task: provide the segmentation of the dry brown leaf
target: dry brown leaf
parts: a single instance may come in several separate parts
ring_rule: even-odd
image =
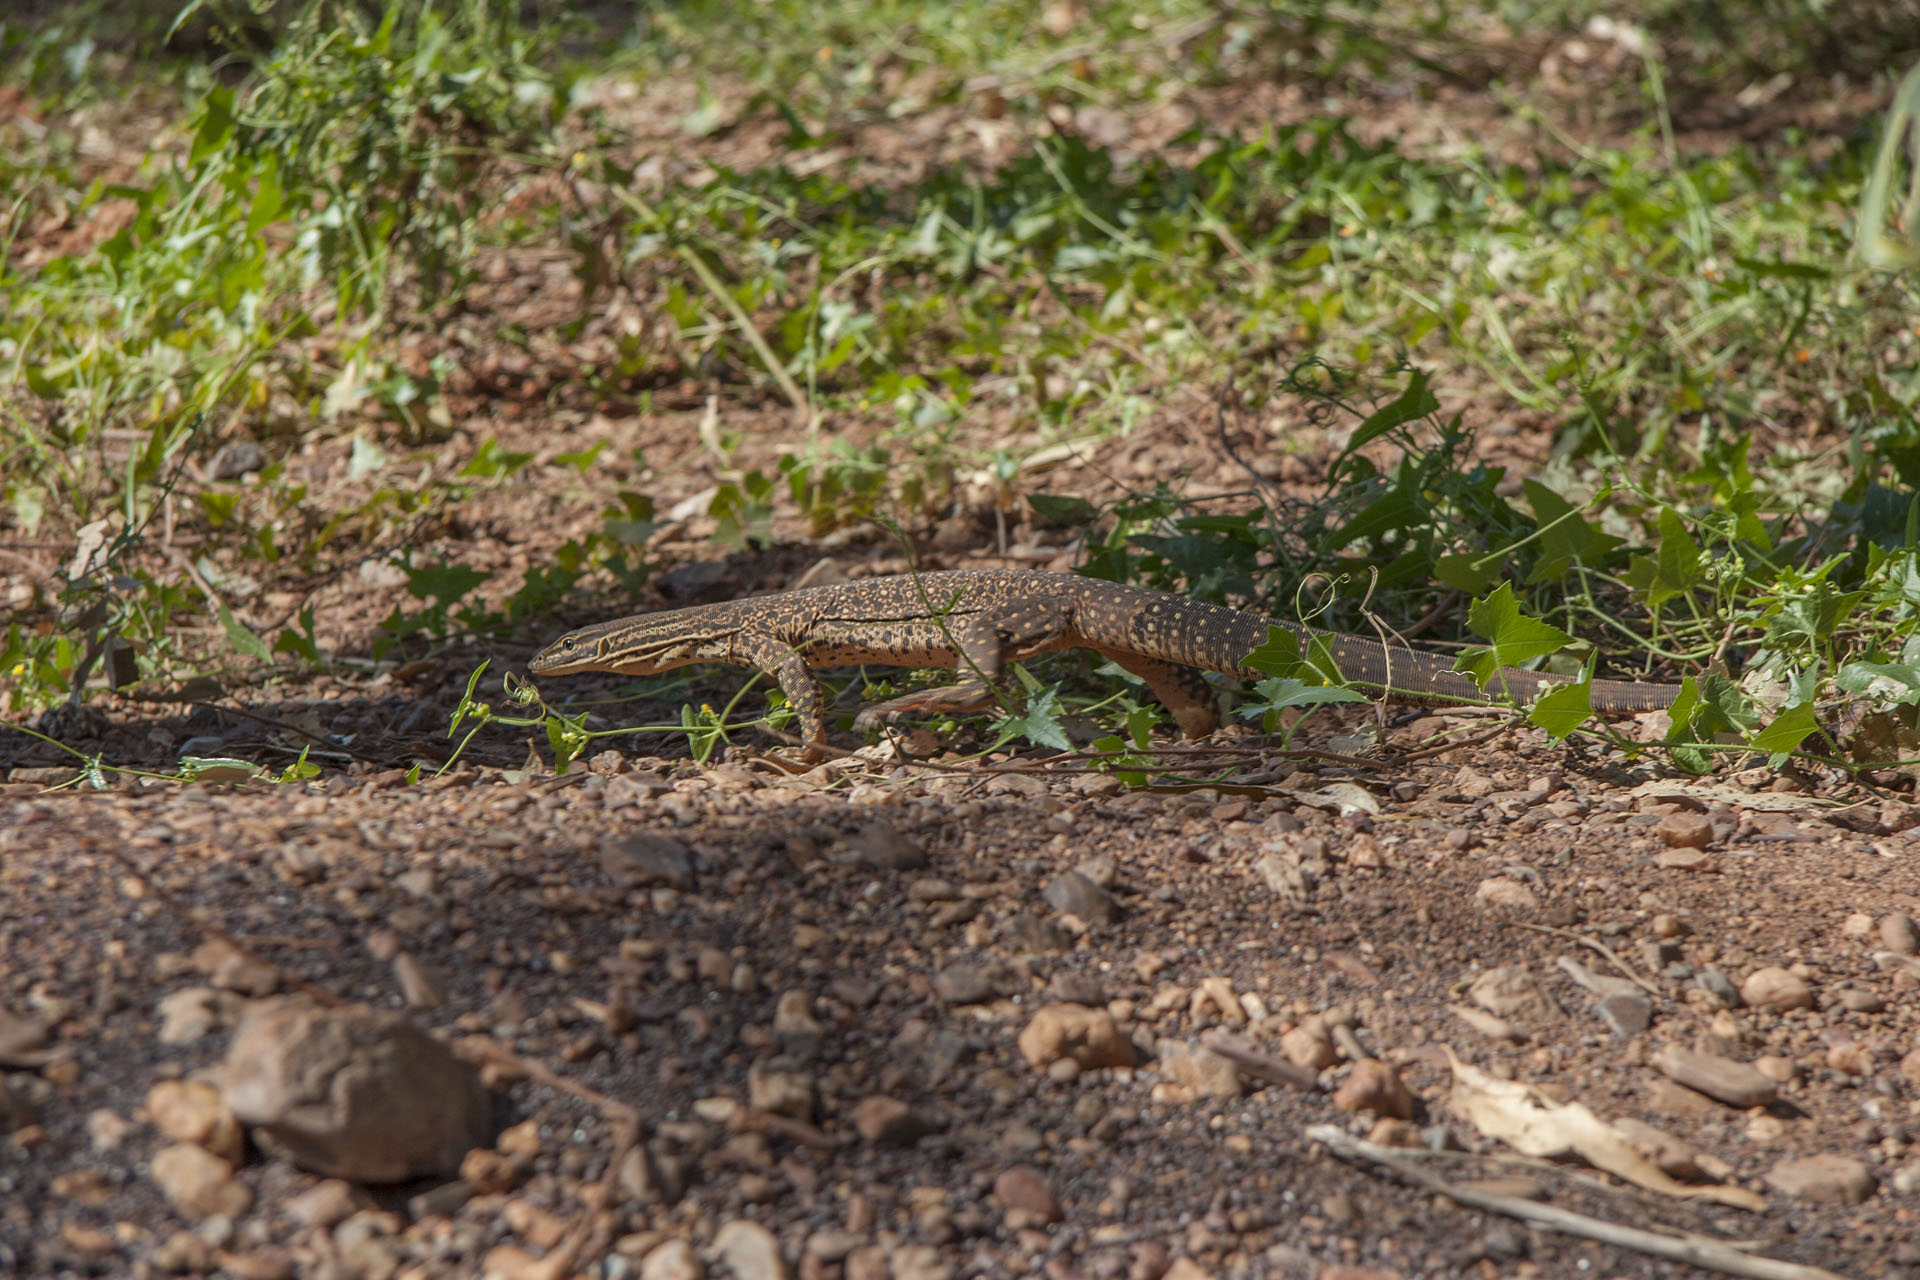
[[[1626,1138],[1580,1103],[1557,1104],[1526,1083],[1497,1079],[1461,1061],[1448,1050],[1453,1072],[1452,1104],[1456,1112],[1482,1132],[1528,1155],[1549,1159],[1574,1152],[1598,1168],[1646,1189],[1682,1199],[1706,1199],[1755,1212],[1765,1207],[1765,1198],[1743,1188],[1727,1185],[1692,1186],[1678,1182],[1633,1149]]]
[[[1640,800],[1689,799],[1711,806],[1715,804],[1737,805],[1752,811],[1789,812],[1813,809],[1830,809],[1837,806],[1838,801],[1810,794],[1749,791],[1731,784],[1688,782],[1669,780],[1658,780],[1640,784],[1627,794]]]

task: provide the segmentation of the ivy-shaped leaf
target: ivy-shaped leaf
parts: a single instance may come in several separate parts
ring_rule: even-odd
[[[1804,739],[1819,727],[1812,702],[1802,702],[1788,708],[1780,713],[1767,727],[1747,738],[1750,746],[1770,753],[1774,767],[1778,767],[1790,753],[1797,749]]]
[[[1024,715],[1003,718],[995,727],[999,745],[1022,736],[1037,745],[1061,751],[1071,750],[1072,745],[1060,721],[1058,711],[1058,686],[1054,685],[1029,694]]]
[[[1473,602],[1469,609],[1468,621],[1471,628],[1490,642],[1489,647],[1464,651],[1455,663],[1455,670],[1470,674],[1484,691],[1502,666],[1515,666],[1555,652],[1570,642],[1572,637],[1559,628],[1524,615],[1514,597],[1511,584],[1504,583],[1491,594]]]
[[[1712,771],[1711,755],[1692,744],[1700,739],[1693,731],[1694,722],[1700,718],[1705,708],[1696,679],[1690,675],[1682,679],[1680,694],[1669,708],[1670,728],[1663,741],[1667,745],[1676,764],[1690,772],[1704,774]]]
[[[457,602],[475,588],[489,580],[492,575],[465,565],[448,563],[436,567],[416,568],[406,566],[409,592],[417,598],[424,600],[431,599],[443,606],[449,606]]]
[[[1547,732],[1551,740],[1557,744],[1592,716],[1591,691],[1591,670],[1578,681],[1556,685],[1536,699],[1526,716],[1529,722]]]
[[[1706,773],[1712,770],[1712,755],[1696,744],[1711,742],[1724,733],[1745,733],[1756,725],[1759,717],[1747,709],[1746,700],[1736,685],[1723,676],[1709,675],[1701,677],[1688,676],[1682,679],[1680,695],[1669,710],[1671,725],[1663,741],[1669,747],[1676,762],[1694,773]]]
[[[1655,556],[1635,556],[1623,578],[1625,582],[1644,596],[1648,607],[1653,610],[1669,600],[1703,584],[1705,580],[1700,570],[1701,553],[1682,520],[1671,508],[1662,507],[1659,517],[1658,549]]]
[[[1439,557],[1432,566],[1431,573],[1435,579],[1457,590],[1477,594],[1490,590],[1499,579],[1482,565],[1486,558],[1483,554],[1453,553]]]
[[[1299,633],[1287,627],[1270,624],[1267,640],[1243,658],[1240,664],[1271,677],[1290,677],[1296,675],[1303,664]]]
[[[1270,678],[1256,683],[1255,690],[1265,702],[1245,705],[1237,710],[1243,718],[1251,718],[1292,707],[1313,706],[1346,702],[1368,703],[1369,699],[1363,694],[1349,687],[1308,684],[1295,678]]]
[[[1835,682],[1842,691],[1869,699],[1880,706],[1920,704],[1920,671],[1906,664],[1863,662],[1852,662],[1842,666],[1835,675]]]
[[[1579,510],[1554,491],[1532,480],[1523,481],[1523,492],[1540,529],[1536,543],[1540,556],[1527,580],[1526,586],[1559,579],[1574,562],[1598,568],[1608,556],[1624,543],[1623,539],[1604,533],[1580,516]]]

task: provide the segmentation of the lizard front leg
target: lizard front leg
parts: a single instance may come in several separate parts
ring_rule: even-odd
[[[772,674],[799,721],[804,754],[809,761],[818,761],[830,753],[826,743],[825,700],[820,684],[799,652],[792,646],[774,636],[745,634],[734,641],[734,662],[750,665]]]

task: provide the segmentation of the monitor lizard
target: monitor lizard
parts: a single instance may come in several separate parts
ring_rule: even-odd
[[[1488,695],[1441,654],[1314,628],[1152,590],[1069,574],[1013,569],[979,569],[885,576],[616,619],[566,633],[534,655],[528,669],[537,676],[599,671],[645,676],[704,661],[764,669],[775,677],[797,719],[809,759],[826,754],[826,705],[813,669],[863,664],[965,669],[959,683],[908,694],[865,709],[855,723],[864,728],[903,712],[962,713],[986,709],[1007,663],[1066,648],[1089,647],[1146,683],[1188,737],[1203,737],[1218,725],[1217,697],[1202,671],[1259,680],[1264,675],[1242,663],[1279,626],[1302,638],[1321,637],[1347,681],[1423,701],[1485,701]],[[1681,691],[1677,685],[1595,679],[1590,702],[1596,711],[1641,712],[1669,707]],[[1492,684],[1527,702],[1567,678],[1505,666]]]

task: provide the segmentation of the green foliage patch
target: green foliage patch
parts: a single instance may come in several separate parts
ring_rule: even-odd
[[[1825,751],[1812,710],[1830,690],[1889,709],[1915,706],[1920,360],[1911,256],[1913,79],[1900,91],[1883,140],[1795,132],[1694,153],[1676,135],[1669,92],[1699,93],[1702,69],[1764,63],[1764,33],[1706,40],[1694,5],[1641,5],[1623,92],[1646,105],[1645,126],[1596,141],[1566,137],[1511,68],[1494,91],[1531,142],[1418,148],[1340,112],[1220,130],[1203,114],[1152,147],[1119,143],[1082,111],[1180,106],[1280,70],[1327,96],[1391,82],[1430,96],[1483,50],[1472,23],[1498,19],[1571,35],[1584,14],[1550,3],[1219,6],[938,6],[913,1],[670,5],[623,41],[589,42],[504,0],[279,4],[264,23],[240,5],[194,0],[177,17],[211,34],[218,59],[156,62],[145,85],[161,119],[132,173],[88,160],[74,115],[115,101],[125,69],[74,23],[0,27],[0,57],[55,123],[32,134],[0,122],[0,294],[0,496],[10,534],[93,546],[15,604],[0,649],[0,682],[14,713],[83,698],[102,672],[113,685],[230,667],[324,668],[326,620],[307,605],[273,620],[252,604],[268,585],[327,571],[369,547],[400,568],[407,592],[365,643],[376,662],[464,636],[519,637],[584,592],[638,594],[658,518],[646,476],[607,485],[604,443],[551,460],[606,496],[599,524],[511,583],[413,542],[478,492],[526,482],[535,457],[481,433],[461,458],[435,458],[453,434],[447,359],[406,355],[459,307],[488,249],[537,246],[572,256],[582,313],[500,342],[564,345],[617,290],[660,325],[581,377],[596,392],[692,373],[711,397],[786,404],[798,424],[772,463],[737,464],[738,440],[702,437],[722,474],[708,510],[727,549],[881,523],[919,530],[951,508],[959,470],[982,469],[1037,520],[1079,529],[1086,571],[1354,631],[1369,610],[1407,621],[1452,591],[1487,645],[1469,670],[1524,660],[1577,677],[1600,650],[1636,673],[1738,666],[1742,689],[1711,673],[1688,685],[1671,744],[1695,768],[1724,751]],[[1281,498],[1265,478],[1202,500],[1179,476],[1104,505],[1034,491],[1023,466],[1052,445],[1127,433],[1193,386],[1225,389],[1230,426],[1268,452],[1314,452],[1327,484],[1311,505]],[[1001,159],[813,163],[921,116],[1004,129]],[[671,78],[690,90],[676,140],[711,163],[659,170],[598,87]],[[1072,679],[1041,681],[995,736],[1060,746],[1084,708]],[[1276,656],[1253,716],[1333,699],[1311,652]],[[1510,415],[1552,440],[1538,473],[1513,477],[1476,447]],[[347,486],[319,494],[285,458],[326,437],[352,438]],[[1563,737],[1586,720],[1577,681],[1534,708],[1535,722]],[[1113,753],[1139,750],[1142,709],[1126,689],[1103,716],[1127,722]],[[211,465],[222,445],[271,444],[239,478]],[[785,143],[764,161],[729,140],[771,121]],[[725,737],[724,712],[682,724],[704,753]],[[162,514],[192,549],[161,551],[148,531]],[[541,719],[572,754],[588,731]]]

